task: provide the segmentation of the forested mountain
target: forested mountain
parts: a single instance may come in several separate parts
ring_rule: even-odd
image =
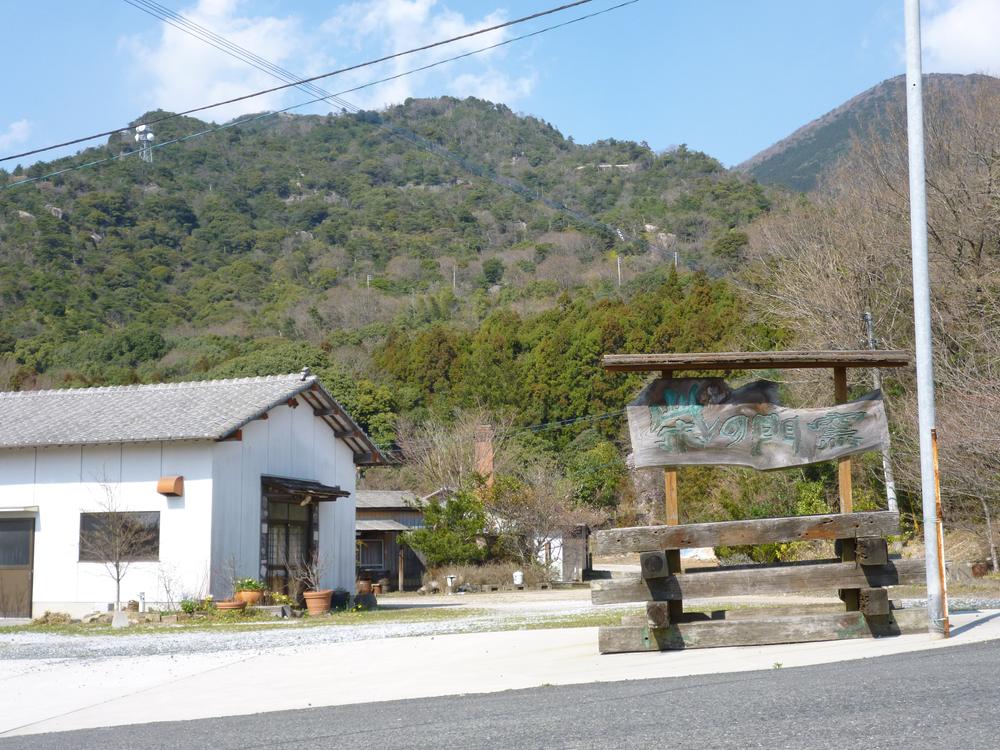
[[[762,183],[780,185],[799,191],[811,191],[839,159],[846,155],[855,137],[865,140],[885,137],[893,126],[893,119],[905,112],[905,76],[901,75],[885,81],[856,96],[739,165],[735,169],[747,172]],[[925,109],[929,112],[937,110],[952,111],[968,102],[976,90],[1000,91],[1000,79],[984,75],[930,74],[924,76]]]
[[[126,133],[76,156],[0,174],[7,187],[0,194],[0,386],[11,388],[139,382],[289,371],[308,364],[320,372],[379,439],[389,442],[397,414],[417,416],[473,404],[518,405],[524,421],[567,418],[622,405],[627,389],[609,386],[595,364],[602,351],[679,346],[714,348],[740,334],[738,303],[719,278],[747,240],[739,228],[769,207],[764,189],[705,155],[682,148],[657,155],[644,144],[611,140],[579,146],[546,123],[483,100],[410,100],[386,111],[334,116],[272,116],[159,148],[151,165],[135,155],[17,185],[76,164],[129,152],[135,145]],[[208,129],[211,125],[186,117],[166,120],[155,127],[159,144]],[[676,250],[683,268],[679,277],[668,273]],[[617,287],[619,256],[624,286]]]

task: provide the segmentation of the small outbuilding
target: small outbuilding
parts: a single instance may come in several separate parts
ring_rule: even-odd
[[[109,607],[116,597],[116,583],[108,568],[115,557],[129,566],[121,581],[120,601],[144,600],[147,605],[164,605],[211,594],[217,598],[229,597],[234,577],[258,577],[271,590],[297,594],[294,570],[303,560],[319,560],[324,587],[355,589],[355,468],[387,463],[376,446],[308,369],[291,375],[147,385],[0,393],[0,617],[34,617],[47,610],[80,614]],[[134,540],[124,556],[109,548],[110,530],[125,525]]]
[[[356,523],[356,562],[358,579],[370,579],[375,582],[388,580],[391,587],[399,591],[418,589],[421,585],[425,566],[413,549],[399,543],[399,536],[402,532],[423,527],[422,503],[438,493],[419,499],[414,493],[403,490],[357,490],[356,495],[357,518]]]

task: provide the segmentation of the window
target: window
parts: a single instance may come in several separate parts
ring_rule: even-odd
[[[80,562],[117,562],[159,561],[160,514],[157,510],[144,512],[115,512],[81,513],[79,556]]]
[[[383,544],[383,540],[361,540],[358,545],[358,550],[357,563],[360,568],[365,569],[381,569],[384,567]]]
[[[34,527],[34,519],[6,519],[0,518],[0,566],[23,567],[31,565],[31,553],[32,535]]]

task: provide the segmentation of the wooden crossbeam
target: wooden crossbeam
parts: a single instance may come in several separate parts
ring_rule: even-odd
[[[851,367],[874,368],[908,367],[913,363],[910,352],[899,350],[851,350],[847,351],[783,351],[761,352],[689,353],[607,354],[602,359],[603,368],[611,371],[660,371],[664,373],[685,370],[723,370],[778,369]]]
[[[602,654],[734,646],[749,646],[891,636],[906,633],[926,633],[926,610],[922,608],[894,610],[886,616],[866,617],[860,612],[821,613],[786,617],[736,620],[715,620],[673,623],[663,628],[641,625],[609,626],[599,628],[599,649]]]
[[[899,514],[887,511],[865,513],[833,514],[665,526],[649,526],[622,528],[599,531],[594,534],[596,554],[603,555],[699,547],[729,546],[791,541],[885,536],[899,533]]]
[[[855,589],[918,583],[924,580],[924,560],[897,560],[883,566],[861,567],[853,563],[844,563],[835,561],[772,567],[759,566],[705,571],[691,571],[684,574],[646,580],[638,576],[619,579],[598,580],[591,583],[592,603],[605,604],[647,601],[663,601],[756,594],[788,593],[824,589]]]

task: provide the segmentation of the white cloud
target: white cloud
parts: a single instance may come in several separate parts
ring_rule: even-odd
[[[162,23],[158,40],[150,46],[135,37],[123,40],[123,45],[132,55],[136,83],[148,89],[140,98],[143,107],[180,111],[213,102],[232,98],[280,84],[274,77],[222,52],[203,41],[173,26]],[[292,17],[244,17],[239,14],[241,0],[198,0],[197,6],[177,11],[192,21],[269,61],[285,67],[309,48],[309,40],[302,31],[298,20]],[[278,108],[283,100],[284,92],[277,92],[202,112],[199,117],[206,120],[223,121],[241,114]]]
[[[269,61],[306,77],[342,66],[423,45],[501,23],[506,17],[500,10],[469,18],[432,0],[360,0],[342,6],[316,29],[306,30],[297,17],[252,17],[244,14],[244,0],[197,0],[196,6],[178,11],[182,15]],[[132,59],[133,77],[140,91],[138,107],[179,111],[278,85],[277,79],[164,22],[154,42],[133,36],[122,40],[122,46]],[[449,94],[459,97],[474,96],[509,103],[529,95],[536,84],[533,71],[509,72],[503,63],[507,51],[501,48],[346,95],[347,101],[369,110],[400,102],[411,96]],[[319,87],[335,92],[401,73],[428,63],[485,47],[510,37],[503,29],[316,82]],[[245,113],[274,109],[307,99],[304,93],[290,90],[262,96],[200,113],[201,119],[223,121]]]
[[[321,26],[331,43],[351,50],[354,57],[364,49],[376,56],[413,48],[501,23],[507,17],[500,11],[494,11],[478,18],[467,18],[462,14],[440,5],[437,0],[365,0],[347,5]],[[405,77],[348,95],[352,102],[365,108],[378,108],[403,101],[409,96],[448,94],[460,97],[473,96],[509,103],[530,94],[535,84],[534,73],[514,74],[494,64],[504,60],[506,50],[501,48]],[[443,59],[499,43],[509,37],[507,29],[501,29],[422,52],[398,58],[376,67],[363,69],[333,79],[324,85],[328,89],[343,90],[352,86],[404,72]]]
[[[5,150],[18,145],[22,144],[27,141],[31,133],[31,123],[26,119],[20,119],[9,124],[6,129],[0,132],[0,150]]]
[[[997,34],[1000,29],[1000,3],[996,0],[941,0],[925,10],[922,32],[922,40],[924,51],[924,67],[927,72],[1000,74],[1000,45],[997,41]]]

